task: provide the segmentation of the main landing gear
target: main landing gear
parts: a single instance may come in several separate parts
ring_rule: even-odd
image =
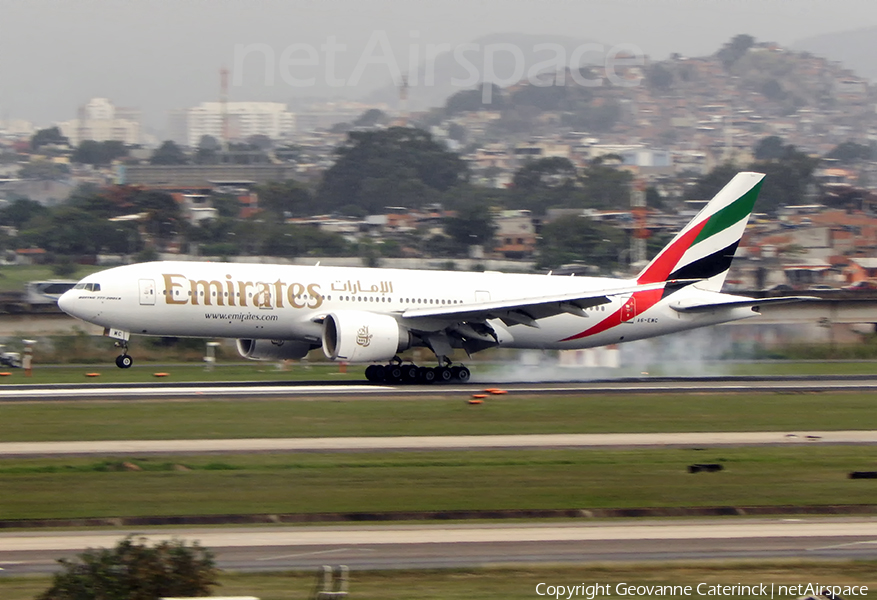
[[[368,381],[376,383],[430,384],[437,383],[467,383],[471,375],[469,369],[464,366],[451,366],[451,362],[446,359],[446,364],[433,368],[418,366],[414,364],[403,364],[401,359],[396,358],[387,365],[369,365],[364,372]]]
[[[126,369],[131,367],[133,363],[133,359],[127,352],[128,348],[128,344],[126,340],[120,340],[115,343],[115,347],[122,348],[122,354],[116,357],[115,362],[116,366],[123,369]]]

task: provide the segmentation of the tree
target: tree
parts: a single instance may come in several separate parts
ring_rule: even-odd
[[[265,134],[255,134],[248,137],[246,141],[248,145],[254,149],[261,151],[266,152],[272,149],[274,144],[273,140]]]
[[[576,261],[585,261],[589,264],[597,266],[604,270],[616,268],[619,262],[619,249],[625,246],[625,234],[622,230],[582,217],[574,217],[554,221],[543,226],[538,243],[540,257],[538,265],[542,268],[556,268],[562,265]]]
[[[146,538],[133,539],[130,535],[112,549],[89,549],[78,555],[75,560],[60,559],[61,572],[55,574],[50,588],[38,596],[38,600],[155,600],[161,597],[186,597],[210,595],[213,587],[219,584],[213,554],[196,543],[190,546],[181,540],[163,541],[154,546],[148,546]]]
[[[359,116],[352,124],[355,127],[361,127],[365,128],[387,123],[389,119],[383,111],[374,108],[366,111]]]
[[[872,147],[856,143],[857,142],[848,141],[840,144],[830,151],[825,157],[835,159],[842,163],[850,163],[862,160],[871,160],[872,156]]]
[[[76,149],[70,159],[75,163],[84,164],[90,164],[94,166],[107,165],[111,164],[113,160],[124,157],[128,155],[128,150],[122,142],[118,141],[106,141],[100,142],[92,140],[83,140]]]
[[[494,224],[489,208],[483,204],[470,204],[458,212],[457,216],[445,219],[445,231],[460,247],[464,249],[471,245],[486,245],[492,238],[497,228]]]
[[[755,147],[754,151],[754,155],[757,160],[773,160],[781,158],[784,154],[786,150],[786,146],[780,137],[776,136],[768,136],[760,140]]]
[[[15,200],[0,211],[0,224],[13,226],[20,229],[26,223],[38,215],[42,215],[47,213],[48,209],[38,202],[23,198]]]
[[[57,126],[40,130],[31,138],[31,148],[34,150],[39,150],[42,146],[49,145],[69,145],[69,141],[67,137],[63,136],[59,128]]]
[[[167,140],[155,151],[150,159],[150,163],[154,165],[179,165],[188,164],[189,160],[187,155],[183,151],[174,141]]]
[[[620,170],[604,164],[602,160],[598,157],[582,173],[581,178],[582,194],[586,201],[586,207],[617,210],[624,209],[630,206],[631,191],[630,187],[634,176],[628,171]],[[607,155],[604,159],[613,155]]]
[[[346,142],[334,150],[339,159],[326,172],[316,195],[326,210],[333,211],[345,205],[354,204],[361,206],[370,213],[382,212],[386,206],[400,205],[416,207],[437,201],[439,195],[468,179],[468,167],[460,157],[435,141],[428,132],[415,128],[393,127],[385,130],[351,131]]]
[[[530,191],[570,187],[574,184],[577,175],[576,168],[569,159],[561,157],[547,157],[526,163],[514,174],[513,183],[516,189]]]
[[[665,91],[671,88],[674,80],[673,74],[662,62],[656,62],[646,68],[646,81],[650,88],[662,91]]]
[[[179,206],[171,195],[162,191],[147,190],[135,192],[131,199],[135,212],[147,212],[147,228],[150,234],[158,238],[166,238],[172,235],[181,220],[181,211]]]
[[[194,158],[195,164],[217,164],[219,161],[219,153],[221,149],[221,145],[217,139],[209,135],[203,135],[200,139]]]
[[[269,182],[256,188],[259,200],[259,206],[282,220],[285,216],[309,216],[325,212],[325,208],[315,201],[314,195],[306,185],[294,180]]]
[[[708,173],[699,178],[693,187],[686,189],[686,199],[695,200],[709,200],[729,182],[741,169],[732,163],[725,163],[714,168]]]
[[[445,106],[445,114],[449,116],[465,112],[471,112],[483,110],[495,110],[502,107],[503,103],[503,92],[498,85],[485,83],[475,89],[469,90],[463,90],[454,94],[447,99]],[[486,95],[484,87],[491,86],[491,90]],[[488,103],[484,102],[485,95],[492,100]]]
[[[742,58],[755,43],[755,38],[750,35],[745,34],[741,34],[734,37],[717,52],[717,56],[724,66],[728,70],[741,58]]]

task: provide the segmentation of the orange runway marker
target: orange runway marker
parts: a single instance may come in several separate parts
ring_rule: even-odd
[[[482,399],[487,398],[487,395],[485,394],[473,394],[472,397],[474,399]]]
[[[483,404],[483,400],[479,399],[471,399],[467,402],[471,405],[479,404]]]
[[[504,395],[509,393],[505,390],[498,389],[494,389],[489,392],[493,395]]]
[[[10,376],[13,374],[10,372],[0,372],[0,376],[5,376],[3,377]]]
[[[100,373],[93,372],[91,373],[86,373],[85,376],[88,377],[99,377],[100,375]]]
[[[154,376],[157,377],[167,377],[171,374],[167,373],[154,373]]]

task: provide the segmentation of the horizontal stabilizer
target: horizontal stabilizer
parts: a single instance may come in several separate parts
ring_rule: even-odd
[[[796,296],[794,297],[784,297],[753,299],[737,299],[724,302],[694,303],[689,304],[685,303],[672,304],[671,308],[676,311],[682,313],[694,313],[736,308],[752,307],[756,309],[760,306],[771,304],[782,304],[816,300],[821,300],[817,297],[807,296]]]

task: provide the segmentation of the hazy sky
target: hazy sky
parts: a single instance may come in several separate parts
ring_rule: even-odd
[[[241,48],[258,44],[263,54],[246,56],[247,73],[231,89],[231,100],[289,100],[294,97],[333,95],[359,98],[390,77],[385,65],[370,65],[354,85],[348,85],[369,41],[377,53],[385,39],[402,64],[415,48],[421,58],[429,44],[463,44],[491,33],[520,33],[635,45],[656,59],[675,51],[690,56],[709,54],[740,32],[787,45],[808,36],[877,26],[877,1],[860,0],[442,0],[436,2],[389,0],[258,0],[248,1],[212,0],[0,0],[0,118],[25,118],[41,125],[76,117],[76,107],[95,96],[109,97],[116,105],[140,107],[147,123],[163,127],[167,109],[187,107],[218,96],[218,69],[233,66]],[[278,64],[286,50],[288,60],[311,63],[314,84],[295,87],[282,80],[280,66],[271,71],[272,82],[256,63],[268,52]]]

